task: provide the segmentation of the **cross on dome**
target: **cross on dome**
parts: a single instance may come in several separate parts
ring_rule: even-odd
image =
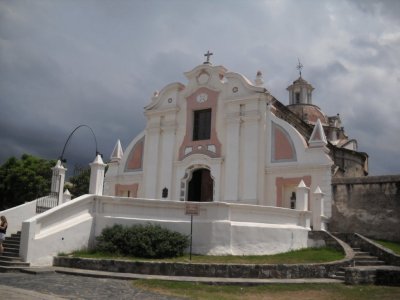
[[[205,58],[206,56],[207,58],[206,62],[203,63],[207,64],[210,64],[210,61],[209,60],[211,55],[212,57],[213,53],[212,53],[208,50],[207,53],[204,54]]]
[[[303,66],[300,61],[298,57],[298,65],[296,67],[297,70],[299,70],[299,74],[301,78],[301,71],[303,67]]]

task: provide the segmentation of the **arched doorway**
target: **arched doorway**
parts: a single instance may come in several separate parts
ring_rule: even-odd
[[[197,169],[192,172],[192,176],[189,182],[188,186],[187,201],[204,202],[213,202],[213,194],[214,182],[211,176],[210,170],[203,168]]]

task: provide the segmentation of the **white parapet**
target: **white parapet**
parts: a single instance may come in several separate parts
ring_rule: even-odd
[[[72,251],[93,246],[96,236],[100,235],[104,228],[116,224],[127,225],[153,223],[186,235],[190,234],[190,215],[185,215],[185,207],[187,202],[181,201],[130,198],[105,196],[86,195],[67,202],[23,223],[20,254],[23,259],[33,265],[51,265],[53,256],[59,253],[68,253]],[[311,212],[294,210],[285,208],[218,202],[194,203],[199,206],[199,215],[193,217],[193,252],[199,254],[222,255],[251,255],[272,254],[307,247],[307,243]]]

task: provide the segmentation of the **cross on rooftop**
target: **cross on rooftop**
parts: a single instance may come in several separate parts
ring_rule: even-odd
[[[298,57],[298,65],[296,67],[297,70],[299,70],[299,74],[301,78],[301,71],[303,67],[303,66],[300,61]]]
[[[208,50],[206,54],[203,55],[206,57],[207,57],[207,59],[205,63],[210,63],[209,58],[210,60],[210,56],[214,54],[212,53]]]

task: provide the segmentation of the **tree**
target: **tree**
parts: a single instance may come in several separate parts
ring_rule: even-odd
[[[69,190],[73,198],[75,198],[85,194],[89,194],[90,173],[90,168],[89,168],[81,170],[77,175],[76,175],[69,178],[69,181],[70,185],[66,186]]]
[[[76,167],[75,171],[73,172],[77,174],[69,178],[68,182],[65,184],[65,188],[68,188],[72,196],[72,198],[75,198],[85,194],[89,194],[90,177],[91,171],[90,167],[84,168],[86,167]],[[108,166],[106,166],[105,173],[107,172]]]
[[[52,168],[56,164],[55,160],[47,160],[35,157],[27,154],[23,154],[20,160],[14,157],[9,158],[4,164],[0,166],[0,211],[12,207],[13,207],[49,194],[51,186]]]

